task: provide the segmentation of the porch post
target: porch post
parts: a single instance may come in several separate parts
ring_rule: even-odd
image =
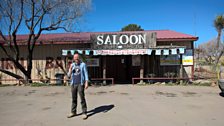
[[[183,67],[182,58],[182,54],[180,54],[180,78],[183,78]]]
[[[107,79],[106,78],[106,57],[105,56],[101,57],[103,58],[103,79]],[[104,84],[106,84],[106,80],[104,80],[103,83]]]
[[[180,78],[182,78],[183,78],[183,67],[182,58],[182,54],[180,54]],[[180,82],[181,83],[183,83],[183,80],[181,79]]]
[[[140,78],[143,78],[144,76],[144,55],[141,55],[140,68]],[[140,83],[143,83],[143,80],[140,80]]]

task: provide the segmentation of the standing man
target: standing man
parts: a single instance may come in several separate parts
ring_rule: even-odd
[[[82,109],[82,117],[83,119],[87,119],[87,107],[86,103],[84,90],[88,88],[88,73],[87,69],[86,64],[79,59],[79,54],[77,53],[75,53],[73,57],[73,61],[74,61],[70,66],[68,74],[69,77],[71,77],[71,84],[70,82],[71,87],[72,99],[71,113],[66,117],[70,118],[76,116],[77,108],[77,94],[78,92],[80,97]]]

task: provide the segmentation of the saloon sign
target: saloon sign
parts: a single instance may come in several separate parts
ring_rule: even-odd
[[[118,45],[131,44],[135,45],[133,44],[139,44],[146,43],[146,34],[141,34],[135,35],[136,34],[132,35],[108,35],[106,36],[102,35],[98,35],[97,38],[97,45],[101,45],[105,44],[106,45],[110,44],[111,46],[111,44]]]
[[[155,47],[156,45],[156,33],[137,33],[133,34],[127,33],[123,33],[121,34],[93,34],[91,35],[92,47],[94,49],[145,49],[151,47]]]

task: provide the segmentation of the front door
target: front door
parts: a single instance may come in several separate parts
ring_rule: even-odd
[[[116,84],[117,83],[130,83],[131,81],[130,66],[131,68],[131,56],[107,56],[106,61],[107,59],[106,64],[106,73],[107,77],[110,77],[114,78]]]

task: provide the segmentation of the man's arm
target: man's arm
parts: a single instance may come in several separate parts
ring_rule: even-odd
[[[85,89],[89,88],[88,87],[88,79],[89,81],[88,76],[88,71],[85,63],[82,65],[84,66],[84,70],[85,82]]]
[[[69,70],[67,76],[68,74],[68,78],[72,77],[71,76],[72,70],[72,64],[70,64]]]

